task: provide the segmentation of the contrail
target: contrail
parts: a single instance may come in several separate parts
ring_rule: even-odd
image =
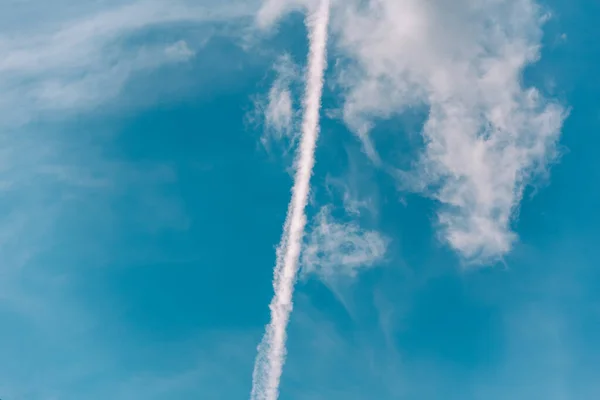
[[[295,178],[282,237],[277,252],[273,284],[275,293],[270,305],[271,319],[258,350],[258,355],[255,362],[251,400],[277,400],[279,391],[279,384],[286,353],[286,330],[293,305],[292,298],[298,267],[298,261],[306,222],[305,209],[307,203],[314,160],[314,153],[319,130],[319,115],[321,104],[324,71],[326,67],[327,30],[329,17],[330,0],[321,0],[318,9],[307,17],[306,23],[309,31],[309,50],[304,99],[303,104],[304,112],[302,124],[301,139],[295,162]]]

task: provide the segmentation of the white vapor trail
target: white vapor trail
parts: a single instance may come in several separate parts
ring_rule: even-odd
[[[295,179],[281,241],[278,248],[273,284],[275,293],[270,305],[271,319],[259,347],[253,374],[253,385],[250,400],[277,400],[279,391],[279,384],[286,353],[286,329],[293,306],[292,299],[298,268],[298,263],[306,221],[305,208],[307,203],[314,160],[314,153],[319,130],[319,115],[321,104],[324,71],[326,67],[327,32],[329,17],[330,0],[321,0],[318,9],[307,17],[309,41],[308,69],[306,74],[305,95],[303,103],[304,113],[302,124],[301,139],[295,162]]]

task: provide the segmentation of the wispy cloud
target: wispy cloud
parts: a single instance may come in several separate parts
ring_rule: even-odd
[[[304,111],[301,136],[295,165],[296,171],[291,200],[289,204],[282,239],[277,251],[277,259],[273,283],[275,294],[270,305],[271,319],[259,348],[254,371],[251,398],[255,400],[276,400],[279,393],[279,384],[286,353],[286,332],[293,303],[292,299],[306,220],[305,211],[310,189],[310,183],[314,162],[314,155],[319,129],[319,121],[324,74],[326,66],[326,51],[330,5],[329,0],[321,0],[316,10],[306,17],[309,34],[309,46],[308,65],[306,75],[306,88],[303,101]]]
[[[333,43],[340,57],[337,67],[339,84],[343,91],[343,119],[362,141],[365,152],[375,163],[394,164],[393,160],[381,160],[370,132],[377,120],[400,116],[414,108],[429,110],[422,132],[425,144],[413,170],[398,172],[399,184],[403,189],[425,193],[439,202],[438,219],[441,237],[468,262],[481,263],[494,261],[509,252],[516,238],[511,228],[525,187],[538,172],[543,171],[556,155],[555,147],[566,113],[562,106],[545,98],[539,90],[523,83],[524,70],[539,58],[543,23],[549,17],[535,0],[481,1],[471,0],[447,1],[391,0],[368,1],[350,0],[333,3],[332,19]],[[296,8],[304,1],[285,2],[270,0],[261,15],[265,24]]]
[[[346,148],[347,162],[347,171],[339,176],[335,176],[327,173],[325,183],[327,190],[332,197],[343,204],[344,210],[347,214],[355,217],[366,216],[372,217],[377,215],[379,211],[379,189],[373,175],[373,170],[357,149]]]
[[[0,368],[0,397],[35,399],[133,397],[148,389],[147,398],[181,392],[173,385],[163,386],[158,377],[131,386],[131,392],[120,389],[120,383],[132,372],[119,359],[118,343],[107,344],[111,322],[97,314],[102,312],[90,304],[97,300],[80,277],[99,272],[93,267],[145,264],[149,261],[173,261],[162,246],[149,245],[160,232],[185,230],[188,226],[188,215],[182,201],[171,189],[178,180],[177,171],[169,161],[147,159],[143,161],[131,160],[123,149],[114,147],[114,121],[104,117],[100,124],[86,118],[99,106],[114,108],[140,101],[146,106],[153,100],[127,93],[127,84],[146,73],[193,59],[214,31],[221,33],[221,23],[236,25],[242,19],[251,15],[256,2],[223,4],[201,0],[104,0],[8,1],[0,3],[0,204],[0,303],[3,325],[1,352],[6,360]],[[182,385],[191,386],[211,379],[205,369]],[[251,367],[253,354],[248,354],[246,367]],[[167,375],[158,368],[152,368],[156,375]],[[88,380],[90,376],[101,377],[95,383]],[[158,83],[145,81],[152,87]],[[239,391],[248,391],[246,384]]]
[[[361,6],[352,1],[341,8],[336,26],[340,35],[339,45],[352,64],[339,78],[346,89],[344,119],[365,142],[367,148],[372,148],[368,133],[374,117],[390,117],[418,104],[429,107],[429,116],[422,130],[425,146],[414,172],[401,174],[403,187],[425,192],[440,202],[439,220],[442,237],[469,262],[493,261],[509,251],[515,238],[510,225],[521,198],[524,187],[534,173],[544,168],[555,156],[554,149],[565,113],[559,105],[545,99],[538,90],[522,85],[523,70],[540,56],[541,25],[546,17],[533,0],[513,0],[504,2],[463,0],[449,4],[443,1],[423,2],[410,0],[401,2],[384,0]]]
[[[293,11],[303,10],[307,7],[314,7],[318,2],[314,0],[263,0],[262,5],[257,15],[256,22],[260,28],[266,28],[272,26],[278,21],[280,17],[286,13]]]
[[[155,29],[166,26],[200,25],[221,22],[228,22],[251,15],[254,6],[252,2],[245,5],[216,7],[207,3],[182,0],[171,2],[156,0],[140,0],[120,2],[106,2],[101,5],[83,2],[77,6],[67,1],[65,7],[72,6],[67,13],[59,13],[48,10],[47,14],[35,19],[36,24],[24,24],[18,28],[6,23],[0,30],[0,51],[3,55],[0,65],[0,123],[7,125],[23,124],[42,113],[52,113],[58,111],[83,110],[106,102],[116,97],[130,78],[137,72],[187,60],[194,55],[195,49],[204,43],[205,37],[199,38],[182,33],[179,38],[171,34],[149,40],[140,41],[139,37]],[[16,20],[26,20],[41,2],[33,2],[11,9],[7,14],[14,14]]]
[[[183,62],[193,57],[203,44],[207,34],[196,35],[189,33],[189,26],[203,27],[222,22],[232,23],[253,13],[257,5],[253,1],[237,8],[232,5],[217,6],[209,2],[146,0],[106,1],[100,2],[59,0],[51,5],[44,1],[12,2],[0,5],[0,109],[0,203],[5,211],[0,223],[1,271],[22,266],[42,249],[52,246],[57,235],[57,221],[72,204],[82,199],[103,199],[121,189],[125,180],[136,186],[150,174],[160,182],[163,177],[152,175],[162,166],[144,165],[141,173],[136,165],[102,158],[97,147],[102,138],[89,139],[83,131],[72,137],[54,122],[101,105],[117,103],[124,87],[139,72],[159,68],[164,65]],[[182,216],[164,215],[150,220],[159,225]],[[149,196],[147,201],[163,201],[154,196]],[[162,28],[164,35],[150,34]],[[178,214],[179,207],[172,207],[172,214]]]
[[[305,247],[302,254],[302,271],[303,275],[315,274],[326,282],[339,277],[355,277],[361,270],[370,268],[383,260],[385,255],[388,241],[378,231],[362,229],[357,222],[340,222],[332,216],[331,207],[326,206],[316,215],[306,241]]]
[[[296,141],[298,136],[295,124],[295,108],[293,94],[292,90],[295,83],[299,81],[301,76],[298,66],[294,64],[289,54],[284,54],[278,58],[273,68],[275,70],[276,76],[274,81],[270,88],[267,97],[257,102],[257,111],[264,120],[264,132],[261,141],[267,149],[274,142],[283,142],[287,148],[291,148]]]
[[[115,259],[130,264],[147,261],[151,257],[164,257],[163,249],[152,247],[153,254],[129,247],[124,253],[117,255],[116,245],[109,253],[106,249],[125,231],[119,227],[126,223],[128,233],[147,237],[165,230],[187,229],[188,217],[180,200],[171,194],[170,187],[177,178],[176,171],[169,164],[131,161],[113,149],[111,121],[103,118],[101,126],[85,124],[82,117],[74,125],[62,124],[74,115],[80,116],[102,105],[122,104],[124,88],[137,74],[188,60],[201,48],[213,25],[225,22],[235,25],[242,18],[251,15],[257,3],[219,5],[206,1],[119,0],[93,1],[59,0],[55,2],[9,0],[0,4],[0,204],[0,301],[4,317],[13,319],[18,323],[5,332],[3,353],[15,347],[13,340],[25,331],[33,343],[36,336],[80,339],[93,319],[70,291],[73,287],[71,280],[81,269],[114,263]],[[34,385],[30,380],[18,381],[20,356],[4,366],[2,386],[8,379],[29,389]],[[22,360],[23,365],[38,359],[31,356]],[[126,207],[133,198],[136,207]],[[122,206],[128,209],[125,214],[118,209]]]

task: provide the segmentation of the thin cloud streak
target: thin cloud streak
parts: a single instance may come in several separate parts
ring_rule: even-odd
[[[252,16],[258,6],[256,1],[215,7],[207,0],[193,2],[189,0],[147,0],[107,1],[97,5],[85,0],[73,5],[71,0],[61,0],[62,5],[37,16],[44,2],[34,1],[10,8],[14,20],[35,21],[35,24],[23,23],[17,28],[0,18],[0,52],[4,55],[0,61],[0,127],[18,128],[40,117],[55,118],[74,112],[88,111],[119,98],[128,82],[140,72],[149,71],[190,60],[205,45],[212,32],[207,28],[195,34],[189,27],[207,27],[217,24],[241,25],[243,20]],[[170,38],[164,35],[149,37],[142,44],[138,39],[151,30],[165,29],[170,26],[180,27],[178,37]]]
[[[322,0],[315,13],[307,17],[307,24],[309,32],[309,56],[305,97],[303,103],[304,111],[301,140],[295,165],[296,174],[282,239],[277,251],[277,259],[273,282],[275,294],[270,305],[271,313],[271,321],[259,346],[253,377],[251,400],[275,400],[278,396],[280,379],[285,358],[286,331],[293,305],[292,296],[298,270],[298,263],[306,221],[305,208],[307,203],[314,160],[314,152],[319,131],[319,116],[326,59],[327,32],[329,17],[329,0]]]

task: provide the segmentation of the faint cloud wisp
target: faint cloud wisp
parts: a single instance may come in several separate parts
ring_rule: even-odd
[[[39,26],[25,24],[16,31],[0,28],[0,51],[3,55],[0,65],[0,121],[3,125],[16,126],[25,124],[42,113],[50,115],[58,111],[63,112],[88,109],[114,99],[135,73],[189,60],[195,53],[194,48],[204,45],[206,39],[193,43],[188,39],[181,38],[170,40],[165,38],[137,43],[132,38],[152,29],[167,25],[208,24],[239,19],[250,15],[255,6],[251,3],[237,8],[228,6],[208,8],[208,4],[178,0],[173,2],[144,0],[108,4],[104,7],[81,4],[63,18],[41,20]]]
[[[296,141],[298,136],[296,132],[294,104],[292,90],[292,86],[295,82],[299,81],[300,75],[298,68],[293,62],[289,54],[284,54],[278,58],[274,66],[276,77],[269,90],[268,95],[263,104],[257,104],[264,115],[264,121],[265,129],[261,141],[267,149],[273,141],[285,141],[290,149]]]
[[[337,276],[355,277],[360,271],[370,268],[383,261],[386,251],[388,240],[376,231],[363,229],[355,222],[340,222],[331,215],[331,207],[325,206],[315,217],[302,254],[302,272],[304,276],[314,274],[325,281],[329,281]]]

